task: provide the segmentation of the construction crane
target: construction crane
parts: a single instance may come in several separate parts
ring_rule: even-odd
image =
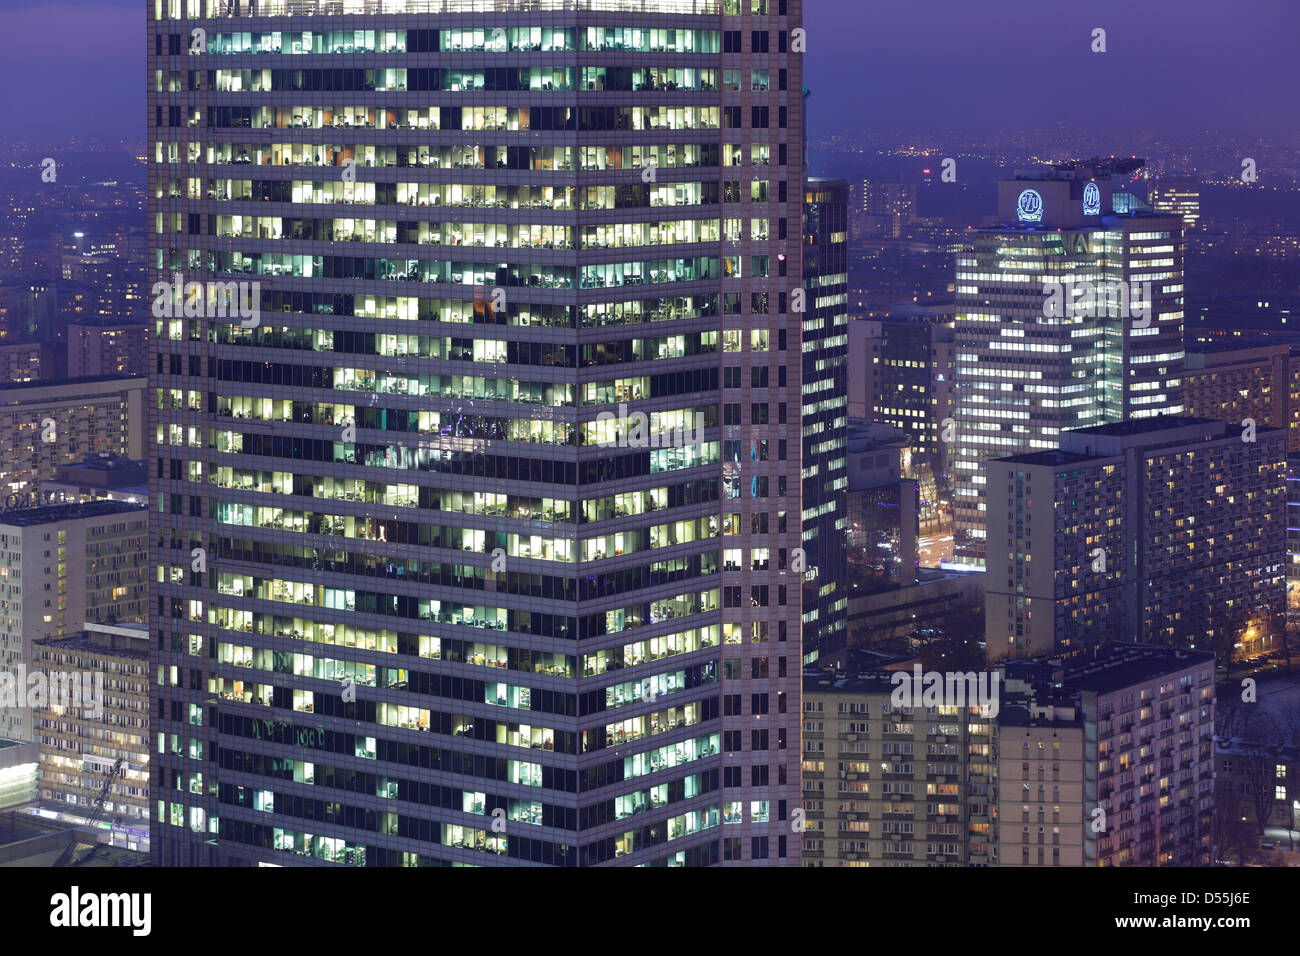
[[[123,759],[119,757],[107,775],[100,792],[84,825],[88,829],[94,830],[103,814],[104,804],[114,780],[122,771]],[[79,860],[72,860],[69,865],[74,866],[80,866],[86,863],[94,856],[100,845],[97,840],[97,836],[92,836],[93,843],[89,851]]]
[[[121,771],[123,760],[120,756],[107,775],[100,793],[86,822],[87,827],[94,827],[102,815],[104,803],[114,779]]]

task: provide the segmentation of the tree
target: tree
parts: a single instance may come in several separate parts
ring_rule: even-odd
[[[1245,721],[1245,733],[1238,739],[1239,749],[1234,752],[1233,764],[1241,768],[1240,778],[1245,788],[1245,797],[1255,816],[1258,833],[1261,837],[1275,813],[1276,803],[1276,767],[1279,761],[1280,729],[1272,713],[1256,705],[1248,705]]]
[[[1249,829],[1241,824],[1241,799],[1234,778],[1228,775],[1221,774],[1216,777],[1214,801],[1214,840],[1217,848],[1215,858],[1231,863],[1234,848],[1238,865],[1243,865]]]
[[[1273,716],[1279,736],[1277,740],[1278,745],[1293,748],[1300,748],[1300,701],[1289,697],[1283,699],[1280,703],[1270,704],[1270,712]]]
[[[939,635],[921,648],[919,656],[924,669],[939,671],[949,670],[964,671],[977,671],[987,668],[987,655],[980,643],[985,637],[984,612],[983,606],[954,612],[938,625]]]
[[[1219,685],[1228,691],[1219,697],[1216,693],[1214,719],[1216,737],[1227,739],[1240,736],[1244,731],[1248,708],[1256,706],[1242,701],[1240,694],[1236,692],[1236,686],[1229,682]]]

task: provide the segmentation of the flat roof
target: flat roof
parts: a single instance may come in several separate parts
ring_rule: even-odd
[[[1077,728],[1083,725],[1083,716],[1080,708],[1074,707],[1072,716],[1049,716],[1042,714],[1032,715],[1028,700],[1018,699],[1001,704],[996,723],[1001,727],[1030,729],[1047,728]],[[1068,701],[1052,701],[1058,703],[1068,707]]]
[[[1281,350],[1286,349],[1294,352],[1296,347],[1287,343],[1282,343],[1259,336],[1242,339],[1234,339],[1211,342],[1194,342],[1187,345],[1185,351],[1190,354],[1219,354],[1235,352],[1251,352],[1264,349],[1273,350]],[[1192,371],[1202,371],[1200,368]]]
[[[1009,456],[991,460],[1009,463],[1031,465],[1045,465],[1052,466],[1076,464],[1094,460],[1100,457],[1114,457],[1055,450],[1047,450]]]
[[[1246,737],[1223,737],[1215,736],[1214,741],[1216,755],[1239,755],[1257,759],[1265,754],[1279,761],[1290,763],[1300,762],[1300,749],[1285,744],[1275,738],[1269,739]]]
[[[1068,687],[1099,693],[1107,693],[1187,669],[1207,665],[1214,669],[1215,655],[1211,652],[1186,650],[1150,645],[1114,644],[1095,649],[1092,654],[1068,659],[1065,663],[1063,684]]]
[[[92,384],[117,381],[122,382],[136,382],[147,383],[147,377],[122,373],[112,373],[103,375],[60,378],[61,379],[43,379],[25,382],[0,384],[0,391],[24,389],[33,389],[64,386]]]
[[[1038,235],[1087,233],[1103,231],[1109,228],[1114,228],[1125,222],[1137,220],[1155,219],[1182,222],[1181,214],[1174,213],[1166,213],[1144,208],[1134,208],[1124,212],[1110,212],[1098,215],[1099,223],[1090,223],[1071,226],[1046,226],[1040,223],[1032,223],[1016,221],[1000,221],[994,225],[986,225],[973,228],[972,232],[980,235],[1033,234]],[[1115,195],[1131,195],[1118,191]],[[1023,182],[1033,182],[1042,180],[1023,180]]]
[[[80,461],[59,466],[63,469],[90,469],[107,471],[112,470],[130,469],[146,467],[146,461],[142,459],[134,459],[114,453],[91,454]]]
[[[1119,436],[1128,436],[1175,429],[1190,426],[1209,424],[1225,424],[1220,420],[1190,416],[1170,416],[1166,415],[1135,419],[1127,419],[1122,421],[1068,430],[1073,434]]]
[[[95,652],[103,656],[146,661],[149,656],[147,637],[143,636],[138,639],[126,639],[141,645],[139,648],[111,642],[106,635],[82,632],[77,636],[62,638],[38,638],[33,641],[33,646],[62,651],[76,651]]]
[[[146,511],[146,503],[137,503],[108,499],[81,503],[60,504],[22,509],[0,510],[0,525],[22,527],[36,526],[83,518],[89,518]]]
[[[803,674],[803,693],[891,693],[894,685],[892,678],[893,672],[861,674],[850,677],[824,672]],[[910,675],[909,671],[900,671]]]

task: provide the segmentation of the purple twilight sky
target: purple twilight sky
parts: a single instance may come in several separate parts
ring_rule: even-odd
[[[811,124],[815,131],[833,122],[853,129],[871,125],[894,129],[983,131],[1065,125],[1083,128],[1181,135],[1209,128],[1232,134],[1293,134],[1300,111],[1300,62],[1293,48],[1300,31],[1300,2],[1293,0],[1097,0],[1075,4],[1042,0],[805,0],[808,39],[804,80],[813,93]],[[1106,53],[1092,53],[1093,29],[1105,29]]]
[[[1232,133],[1290,134],[1297,124],[1300,65],[1293,48],[1300,31],[1300,0],[1091,0],[1087,5],[1033,0],[806,0],[807,82],[814,92],[813,119],[815,133],[831,123],[931,131],[947,128],[976,131],[1062,122],[1087,127],[1183,134],[1206,128]],[[0,0],[0,87],[6,91],[0,134],[4,139],[66,140],[82,134],[144,137],[144,20],[147,0]],[[1107,30],[1107,53],[1089,51],[1094,27]]]

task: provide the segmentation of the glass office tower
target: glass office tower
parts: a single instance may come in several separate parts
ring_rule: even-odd
[[[1156,215],[1122,190],[1121,177],[1141,166],[1141,159],[1113,164],[1101,161],[1061,164],[1044,173],[1026,174],[998,183],[998,227],[975,231],[972,252],[957,254],[952,429],[941,429],[941,439],[951,443],[956,564],[983,567],[986,518],[984,462],[988,459],[1057,448],[1061,431],[1127,420],[1182,412],[1184,239],[1181,219]]]
[[[802,517],[805,554],[803,617],[805,659],[812,660],[847,646],[847,593],[846,506],[847,487],[848,215],[849,189],[847,180],[812,178],[808,181],[804,211],[804,250],[803,273],[808,299],[803,324],[803,488]]]
[[[152,0],[148,16],[151,258],[155,339],[151,372],[157,616],[153,855],[159,865],[799,864],[800,577],[785,560],[800,543],[801,319],[790,298],[802,286],[800,233],[803,193],[800,0]]]

